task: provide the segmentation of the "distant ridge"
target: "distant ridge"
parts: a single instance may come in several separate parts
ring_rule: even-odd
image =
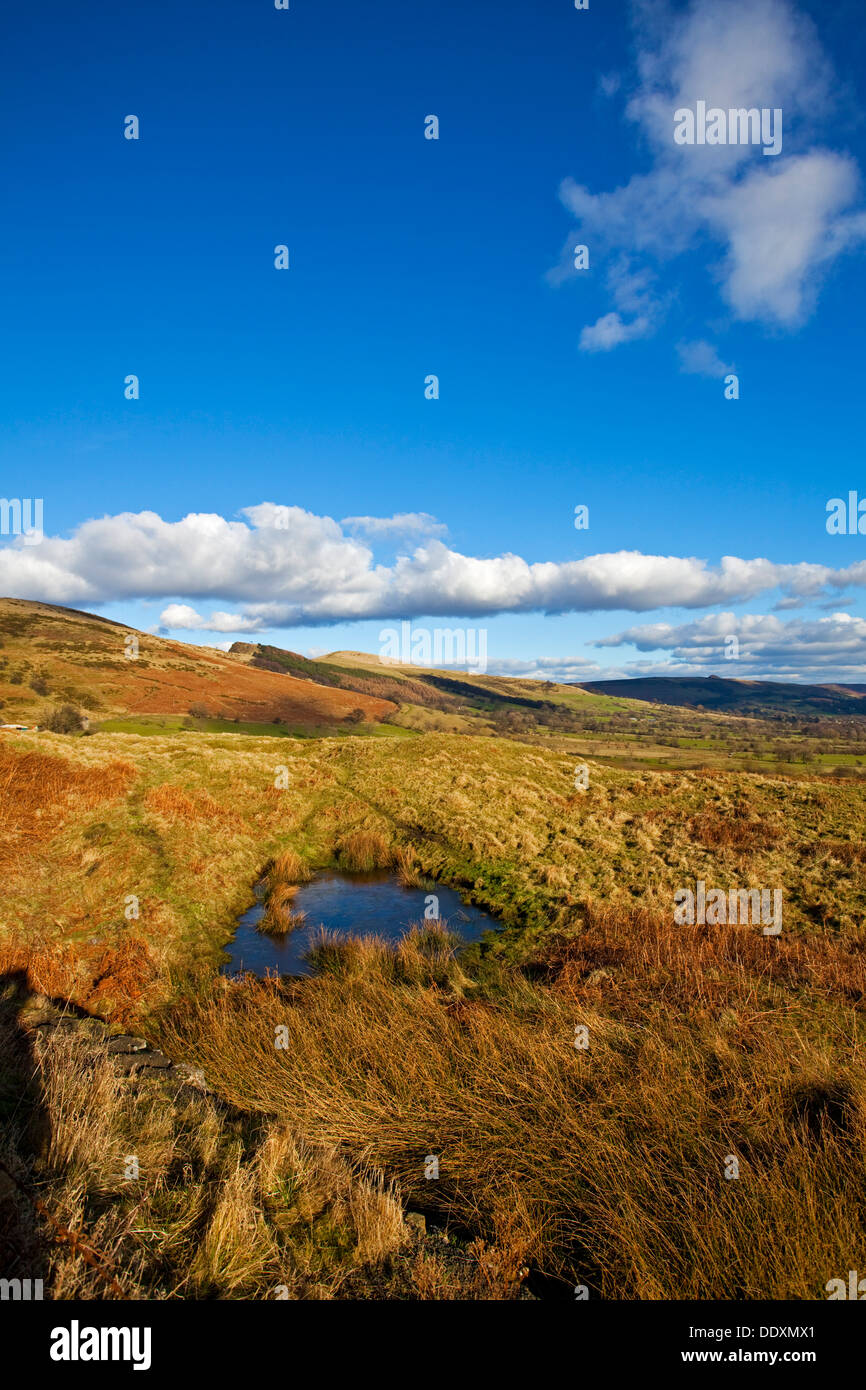
[[[675,706],[702,707],[707,710],[732,713],[765,715],[774,713],[808,717],[835,716],[866,717],[866,686],[832,684],[814,685],[713,677],[650,677],[579,683],[581,688],[590,692]]]

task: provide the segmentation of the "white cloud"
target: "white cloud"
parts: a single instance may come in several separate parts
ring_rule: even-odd
[[[763,558],[723,557],[717,566],[697,557],[647,555],[634,550],[602,553],[567,562],[530,562],[513,553],[484,558],[464,555],[434,537],[388,565],[376,562],[370,548],[344,533],[337,521],[293,507],[264,503],[243,510],[244,521],[229,521],[218,515],[193,513],[172,523],[151,512],[125,513],[84,522],[69,538],[47,537],[37,546],[26,546],[20,537],[0,551],[0,594],[64,604],[92,605],[126,599],[167,600],[161,619],[163,628],[244,633],[280,626],[326,624],[342,620],[534,612],[556,613],[623,609],[641,613],[666,605],[698,608],[746,600],[775,589],[800,597],[825,597],[825,592],[866,583],[866,560],[839,571],[811,563],[779,564]],[[201,601],[230,603],[233,611],[201,612]]]
[[[648,319],[641,317],[629,323],[624,322],[618,312],[612,312],[600,318],[594,325],[584,326],[580,339],[580,349],[586,351],[608,351],[623,343],[647,336],[650,326]]]
[[[638,83],[625,109],[651,155],[650,169],[610,192],[595,192],[566,178],[559,195],[578,223],[578,239],[590,245],[594,266],[609,258],[608,285],[616,310],[626,310],[620,299],[624,264],[630,274],[645,274],[690,249],[710,257],[708,271],[720,282],[722,296],[736,317],[790,329],[802,322],[813,306],[819,272],[841,253],[866,239],[866,214],[854,206],[859,195],[859,171],[850,156],[818,145],[819,123],[832,108],[836,83],[812,23],[785,0],[695,0],[684,12],[661,5],[636,7]],[[698,100],[719,108],[782,108],[783,144],[781,155],[768,159],[756,145],[677,145],[673,140],[673,112],[681,107],[694,108]],[[639,334],[617,331],[612,313],[584,331],[586,347],[612,347]],[[664,301],[644,299],[641,310],[643,332],[651,331],[663,313]],[[573,273],[565,261],[550,277],[555,283]]]
[[[680,342],[677,346],[677,352],[680,359],[680,370],[685,373],[701,375],[712,378],[722,378],[734,369],[722,361],[715,347],[703,340],[689,341]]]
[[[859,170],[849,157],[821,150],[794,158],[771,173],[757,168],[733,187],[708,194],[701,205],[707,221],[721,233],[729,247],[721,271],[724,297],[739,318],[772,321],[789,328],[796,327],[811,310],[816,290],[814,277],[819,268],[866,233],[864,214],[845,215],[859,190]]]
[[[733,677],[753,676],[765,673],[824,681],[835,680],[866,682],[866,619],[839,610],[825,617],[784,621],[772,615],[722,613],[707,615],[690,623],[675,625],[660,623],[635,626],[611,636],[593,641],[590,645],[601,648],[631,645],[643,652],[669,651],[674,659],[664,667],[668,675],[710,668]],[[726,642],[733,636],[738,639],[738,659],[726,659]],[[649,673],[646,663],[627,667],[631,674]],[[655,674],[663,673],[652,663]]]
[[[254,619],[222,611],[214,611],[207,618],[201,615],[189,605],[179,604],[170,604],[161,612],[159,625],[161,630],[178,630],[228,632],[255,632],[259,630],[259,623]],[[220,647],[232,644],[214,643]]]
[[[383,537],[418,535],[443,535],[447,533],[447,527],[430,514],[423,513],[400,513],[388,518],[380,518],[368,516],[356,516],[343,518],[340,525],[353,532],[360,531],[372,537]]]

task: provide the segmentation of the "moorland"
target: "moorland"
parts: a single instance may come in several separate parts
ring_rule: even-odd
[[[866,1093],[862,1062],[866,904],[866,723],[856,691],[841,709],[789,688],[750,692],[746,711],[534,681],[389,666],[345,651],[317,661],[250,642],[225,653],[170,641],[73,611],[9,600],[0,603],[0,717],[30,729],[3,732],[0,753],[2,907],[0,911],[0,1239],[8,1277],[38,1273],[52,1297],[477,1299],[552,1296],[627,1299],[824,1298],[827,1282],[854,1267],[864,1242]],[[446,925],[422,920],[400,943],[323,936],[308,980],[227,976],[219,971],[234,924],[261,882],[268,899],[328,867],[389,870],[413,885],[447,883],[500,919],[498,932],[460,952]],[[676,924],[673,895],[694,883],[782,890],[785,929],[773,938],[752,925]],[[179,1065],[163,1073],[117,1062],[130,1035]]]

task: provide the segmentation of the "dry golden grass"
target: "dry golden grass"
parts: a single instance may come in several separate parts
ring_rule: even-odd
[[[32,751],[18,754],[8,747],[0,747],[0,822],[4,830],[0,842],[0,866],[8,870],[36,845],[50,839],[66,822],[91,810],[102,802],[121,797],[127,790],[137,770],[131,763],[114,759],[98,768],[83,767],[62,757]]]
[[[744,806],[738,806],[734,815],[722,816],[711,813],[704,813],[693,817],[689,823],[689,830],[701,844],[711,849],[730,847],[739,850],[766,849],[776,844],[781,837],[782,829],[780,825],[750,817]]]
[[[265,911],[257,924],[257,931],[269,935],[284,935],[303,925],[307,919],[304,911],[296,911],[294,905],[298,885],[278,881],[271,888],[268,895]]]
[[[169,820],[188,823],[200,821],[209,822],[237,821],[237,817],[232,811],[222,805],[206,792],[200,790],[191,796],[174,784],[163,784],[148,789],[144,797],[143,804],[149,810]]]
[[[275,885],[279,882],[296,885],[309,881],[312,876],[310,869],[299,855],[291,848],[284,848],[274,859],[268,870],[268,880],[270,884]]]
[[[392,861],[392,853],[383,836],[378,832],[365,829],[357,829],[349,832],[342,837],[338,843],[337,849],[340,865],[349,872],[368,872],[376,869],[388,867]]]
[[[448,980],[414,980],[382,942],[328,943],[321,975],[301,987],[254,981],[183,1007],[167,1026],[169,1044],[195,1054],[223,1094],[397,1179],[404,1193],[491,1241],[510,1268],[530,1262],[548,1274],[614,1298],[815,1298],[835,1272],[847,1269],[866,1232],[866,1099],[861,1067],[842,1041],[853,1020],[842,957],[814,980],[802,955],[779,956],[777,940],[726,933],[712,944],[696,930],[651,932],[651,921],[596,913],[591,943],[560,943],[468,995]],[[425,1180],[426,1155],[439,1155],[440,1180]],[[274,1027],[285,1023],[291,1048],[274,1050]],[[740,1164],[740,1177],[727,1182],[724,1171],[732,1154]],[[589,1049],[575,1048],[577,1026],[588,1028]],[[623,978],[607,998],[610,968]],[[829,1024],[826,1037],[814,1025],[821,1013]]]
[[[36,1047],[41,1106],[51,1118],[44,1146],[29,1177],[37,1193],[50,1196],[53,1220],[77,1235],[82,1248],[57,1240],[57,1226],[26,1232],[45,1277],[46,1295],[55,1298],[331,1298],[340,1296],[347,1278],[387,1280],[389,1260],[408,1244],[399,1191],[376,1173],[354,1173],[333,1150],[315,1148],[282,1125],[259,1127],[230,1125],[220,1102],[187,1088],[164,1089],[118,1076],[108,1056],[94,1055],[93,1046],[80,1033],[57,1031]],[[16,1150],[24,1131],[4,1133],[0,1156],[23,1175],[26,1171]],[[21,1242],[23,1211],[15,1213],[19,1226],[0,1221],[0,1230]],[[130,1177],[132,1158],[138,1162],[138,1177]]]
[[[677,926],[670,915],[638,906],[620,908],[588,902],[584,908],[584,926],[578,934],[547,936],[542,953],[527,967],[560,992],[580,996],[596,982],[608,998],[615,998],[619,1014],[644,1009],[648,997],[658,1004],[685,1010],[734,1007],[742,997],[754,996],[784,1004],[791,1002],[793,991],[805,991],[822,1000],[861,1011],[866,1003],[866,955],[861,944],[826,937],[792,936],[764,937],[757,927],[733,925]]]

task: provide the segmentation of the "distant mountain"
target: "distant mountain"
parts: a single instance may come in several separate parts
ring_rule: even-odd
[[[866,685],[808,685],[780,682],[741,680],[711,676],[707,677],[653,677],[591,682],[582,682],[580,688],[595,693],[675,706],[702,707],[706,710],[764,717],[780,713],[804,718],[828,716],[866,717]]]

